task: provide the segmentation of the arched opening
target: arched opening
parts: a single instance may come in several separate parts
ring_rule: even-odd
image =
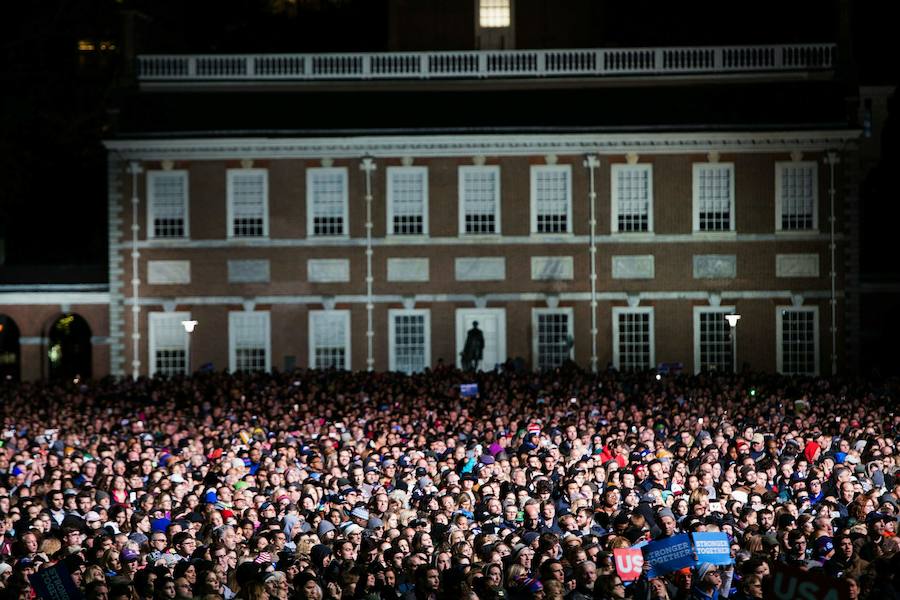
[[[20,363],[21,359],[20,344],[20,332],[14,320],[6,315],[0,314],[0,379],[18,381],[20,377]]]
[[[78,377],[87,379],[91,377],[92,351],[90,327],[84,318],[74,313],[70,313],[62,316],[54,322],[50,329],[48,341],[49,375],[51,379],[72,379]]]

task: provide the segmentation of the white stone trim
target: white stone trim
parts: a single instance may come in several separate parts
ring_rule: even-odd
[[[426,282],[430,281],[430,260],[426,257],[419,258],[387,258],[387,281],[392,282]]]
[[[788,312],[810,312],[814,314],[814,342],[815,364],[814,372],[807,375],[819,375],[821,359],[820,352],[820,331],[819,306],[792,306],[782,305],[775,307],[776,335],[776,368],[778,373],[783,373],[784,369],[784,349],[782,341],[783,329],[783,325],[782,316]]]
[[[432,363],[431,358],[431,313],[430,309],[388,309],[389,370],[394,371],[398,370],[396,352],[396,331],[395,318],[402,316],[419,316],[423,317],[424,331],[424,353],[423,362],[426,367],[430,367]]]
[[[318,368],[315,363],[316,337],[319,327],[322,326],[329,327],[327,319],[337,319],[341,320],[344,333],[344,340],[345,362],[344,369],[349,371],[352,370],[352,358],[351,311],[347,310],[335,310],[310,310],[308,313],[308,364],[311,369]],[[322,324],[323,318],[327,320]]]
[[[616,255],[611,257],[611,275],[612,279],[655,279],[655,256],[651,254],[649,255]]]
[[[387,213],[386,234],[408,238],[418,236],[418,242],[429,235],[429,168],[425,166],[394,166],[386,168],[386,207]],[[417,174],[423,177],[422,220],[422,234],[399,234],[394,231],[394,201],[395,185],[393,175],[408,174]]]
[[[0,305],[55,305],[68,304],[72,306],[83,305],[103,305],[112,303],[112,294],[108,292],[34,292],[30,291],[14,292],[4,292],[0,289]]]
[[[700,329],[700,317],[701,313],[714,313],[721,314],[723,321],[726,314],[731,314],[735,312],[735,306],[717,306],[712,305],[708,306],[693,306],[693,350],[694,374],[700,373],[701,342]],[[737,344],[736,339],[737,327],[731,328],[733,343],[733,368],[735,371],[738,363],[737,356]]]
[[[270,372],[272,368],[271,335],[271,319],[269,311],[246,311],[229,311],[228,315],[229,365],[230,372],[234,373],[237,369],[237,358],[236,354],[238,342],[238,332],[240,319],[248,317],[253,318],[258,318],[262,323],[263,347],[265,354],[265,365],[263,371]]]
[[[188,138],[172,140],[110,140],[103,143],[108,150],[118,152],[125,160],[223,160],[292,158],[318,159],[325,155],[337,158],[357,158],[363,154],[382,159],[412,154],[419,158],[484,156],[526,156],[555,154],[559,156],[593,154],[621,156],[633,152],[648,154],[707,154],[715,150],[721,154],[730,152],[759,153],[789,152],[798,149],[807,152],[820,152],[843,146],[846,142],[858,138],[860,130],[823,130],[812,131],[749,132],[745,131],[722,132],[652,133],[584,133],[562,134],[557,133],[411,136],[407,135],[291,138]]]
[[[269,283],[271,279],[270,259],[249,259],[243,260],[233,259],[227,260],[227,277],[228,283]]]
[[[458,281],[504,281],[506,278],[506,257],[459,257],[454,260],[455,270],[455,279]]]
[[[715,233],[735,232],[736,214],[735,181],[735,164],[731,163],[711,162],[704,163],[695,162],[692,166],[692,231],[696,233],[706,234]],[[700,171],[705,169],[715,169],[724,170],[729,172],[729,228],[726,230],[700,230],[700,224],[699,207],[700,198],[699,175]]]
[[[737,277],[737,255],[699,255],[693,255],[692,263],[694,279],[733,279]]]
[[[562,281],[574,279],[574,256],[531,256],[531,276],[532,280],[541,281]]]
[[[817,253],[810,253],[806,254],[776,254],[776,277],[781,278],[818,278],[820,275],[820,255]]]
[[[238,240],[266,238],[269,236],[269,174],[268,169],[262,168],[243,168],[239,169],[228,169],[226,172],[227,188],[226,199],[226,238]],[[238,236],[234,234],[234,225],[233,221],[234,217],[234,179],[242,175],[259,175],[263,176],[262,199],[261,197],[263,219],[261,236]]]
[[[164,285],[187,284],[191,284],[191,262],[188,260],[149,260],[147,263],[147,283],[151,285]]]
[[[350,281],[350,263],[349,259],[309,259],[307,262],[307,280],[312,283],[346,283]]]

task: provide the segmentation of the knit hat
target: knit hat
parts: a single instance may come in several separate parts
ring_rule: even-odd
[[[670,508],[664,507],[658,511],[657,516],[658,518],[669,517],[675,519],[673,511]]]
[[[697,579],[701,580],[708,574],[710,570],[714,569],[716,567],[711,563],[707,562],[703,562],[698,565],[697,570]]]
[[[328,546],[321,544],[317,544],[312,547],[310,551],[310,556],[312,564],[316,567],[322,569],[325,558],[331,555],[332,551]]]
[[[330,532],[336,529],[335,525],[328,520],[321,520],[317,527],[317,535],[321,537]]]

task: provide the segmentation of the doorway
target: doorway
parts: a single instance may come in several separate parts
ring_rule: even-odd
[[[486,308],[482,309],[456,309],[456,368],[462,368],[461,354],[463,350],[468,332],[477,320],[478,328],[483,332],[484,342],[483,357],[477,368],[479,370],[493,370],[496,365],[506,362],[506,318],[505,309],[497,308]]]
[[[89,379],[92,374],[92,357],[91,330],[85,319],[78,314],[70,313],[59,317],[51,326],[48,339],[49,379]]]
[[[14,320],[6,315],[0,314],[0,380],[4,380],[19,381],[21,374],[21,363],[20,332]]]

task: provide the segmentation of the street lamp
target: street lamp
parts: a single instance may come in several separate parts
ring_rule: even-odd
[[[198,324],[198,320],[185,320],[181,322],[187,335],[186,362],[186,371],[189,376],[191,373],[191,335]]]
[[[725,315],[726,320],[731,329],[732,358],[733,366],[733,372],[736,372],[736,342],[735,331],[737,324],[741,317],[741,315],[736,313],[730,313]]]

